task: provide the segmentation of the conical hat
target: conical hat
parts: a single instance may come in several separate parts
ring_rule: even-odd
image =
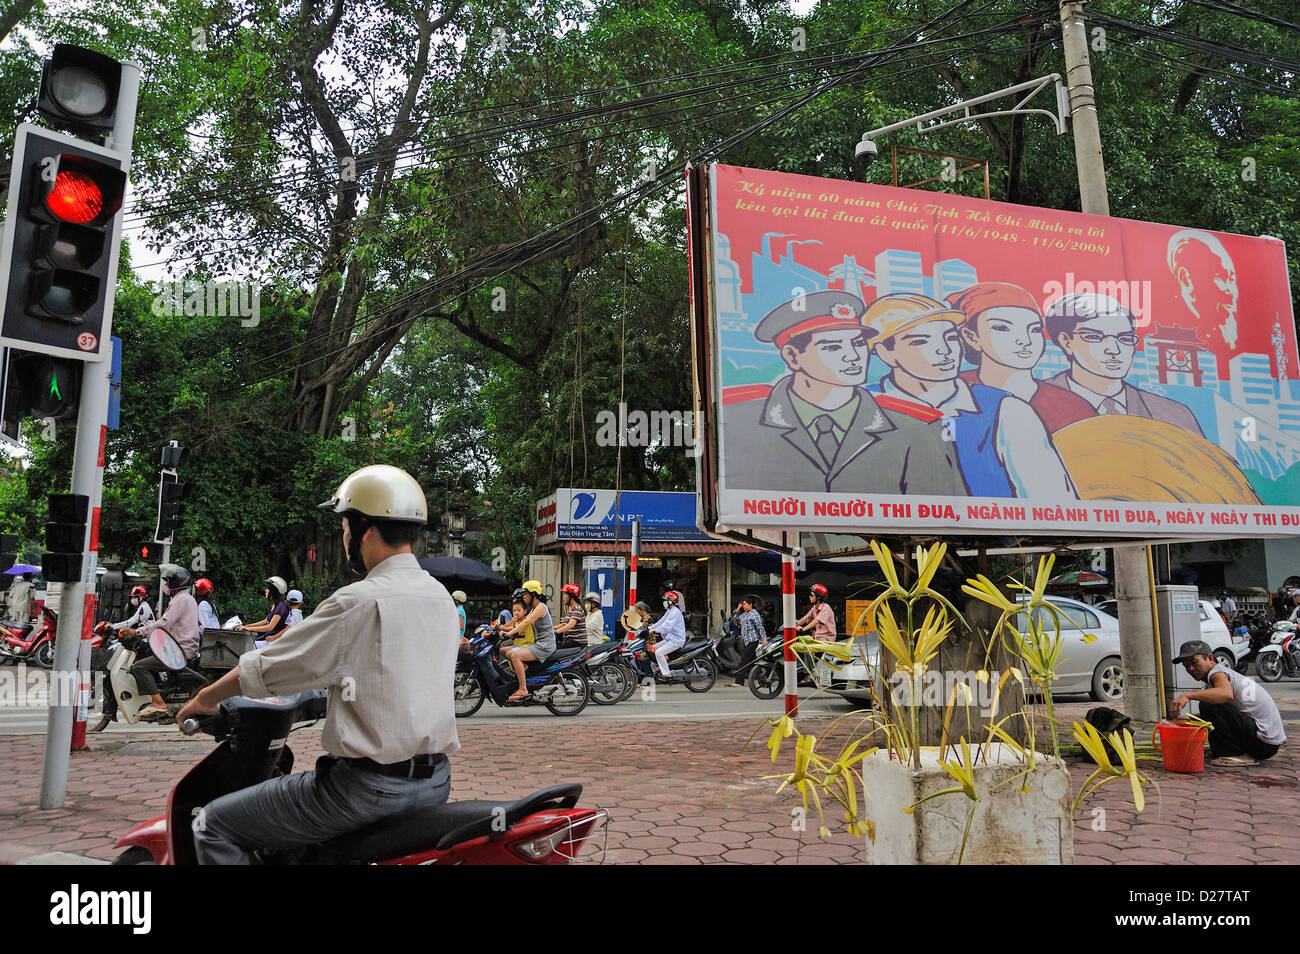
[[[630,607],[624,612],[620,618],[623,626],[629,631],[634,631],[640,629],[647,622],[647,617],[643,616],[635,607]]]

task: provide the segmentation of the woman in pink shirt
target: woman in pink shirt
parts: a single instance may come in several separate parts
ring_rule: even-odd
[[[811,606],[809,610],[796,624],[797,631],[803,633],[812,632],[816,639],[829,642],[837,641],[837,628],[833,610],[827,601],[828,591],[823,584],[816,584],[811,587],[810,596]]]

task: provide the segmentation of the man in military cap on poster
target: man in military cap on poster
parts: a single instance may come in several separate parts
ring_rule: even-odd
[[[877,332],[863,325],[864,301],[849,292],[830,290],[801,295],[773,309],[758,324],[753,334],[760,341],[774,344],[791,372],[769,387],[729,389],[724,393],[722,448],[725,486],[729,489],[877,494],[966,495],[956,467],[951,442],[945,441],[939,412],[912,402],[868,393],[864,388],[872,338]]]

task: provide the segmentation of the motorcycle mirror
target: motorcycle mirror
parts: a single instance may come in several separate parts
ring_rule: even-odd
[[[167,668],[173,671],[178,671],[185,668],[187,661],[183,652],[174,638],[163,629],[155,629],[148,635],[148,643],[152,652]]]

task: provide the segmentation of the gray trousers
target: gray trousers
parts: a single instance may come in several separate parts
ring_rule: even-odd
[[[194,820],[194,840],[199,863],[217,865],[252,865],[258,848],[290,849],[317,844],[392,816],[445,803],[450,792],[450,761],[443,761],[428,779],[395,778],[353,767],[350,763],[327,756],[319,759],[315,770],[278,777],[221,797],[208,804]]]

